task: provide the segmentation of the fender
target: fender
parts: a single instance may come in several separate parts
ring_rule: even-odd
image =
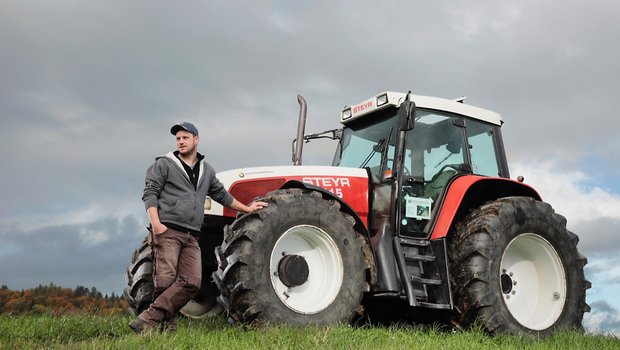
[[[472,175],[466,175],[454,179],[449,185],[440,208],[438,217],[431,232],[431,240],[441,239],[446,237],[451,227],[466,214],[469,209],[477,207],[488,201],[511,196],[526,196],[531,197],[537,200],[543,200],[537,191],[528,185],[507,178],[491,177],[487,177]]]
[[[294,188],[305,189],[311,191],[315,191],[320,193],[324,199],[328,199],[337,201],[341,206],[344,212],[350,215],[355,219],[355,223],[354,228],[357,232],[362,234],[366,237],[369,237],[369,233],[367,227],[367,220],[361,218],[353,208],[345,201],[330,191],[324,188],[296,180],[289,180],[279,189],[289,189]]]
[[[286,183],[294,180],[323,188],[342,198],[354,209],[365,225],[368,221],[369,209],[369,197],[368,190],[369,182],[367,169],[339,167],[315,166],[279,166],[271,167],[236,169],[218,173],[218,178],[231,195],[242,203],[249,203],[271,191],[279,190]],[[209,201],[212,206],[205,206],[205,215],[222,216],[233,219],[237,216],[237,211],[224,207],[218,203]]]

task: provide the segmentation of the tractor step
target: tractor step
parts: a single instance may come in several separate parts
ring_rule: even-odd
[[[401,276],[408,276],[402,283],[408,299],[411,306],[419,306],[436,309],[449,309],[453,308],[450,292],[450,287],[448,282],[448,277],[445,265],[446,261],[445,241],[432,242],[427,239],[420,239],[402,236],[394,237],[394,245],[398,266]]]
[[[404,257],[406,260],[415,261],[428,262],[432,262],[436,261],[436,257],[431,255],[427,255],[411,254],[405,251],[404,253]]]
[[[401,245],[408,246],[426,247],[430,245],[430,241],[425,239],[417,239],[400,236],[399,238],[399,242]]]
[[[443,304],[424,302],[419,302],[418,305],[422,307],[433,309],[444,309],[442,310],[448,309],[452,309],[452,305],[448,304]]]
[[[442,280],[438,279],[426,278],[420,277],[411,275],[413,276],[410,276],[412,282],[417,283],[429,285],[440,285],[442,284]]]

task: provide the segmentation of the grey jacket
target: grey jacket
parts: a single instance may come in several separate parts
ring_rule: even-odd
[[[225,206],[231,206],[233,198],[216,177],[216,173],[213,167],[203,160],[201,162],[199,177],[196,190],[192,184],[180,161],[173,153],[170,152],[164,156],[157,157],[155,163],[148,168],[146,174],[144,192],[142,198],[146,208],[157,207],[161,223],[167,222],[194,231],[200,232],[204,216],[204,203],[207,195],[217,202]]]

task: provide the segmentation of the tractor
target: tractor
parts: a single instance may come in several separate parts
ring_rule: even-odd
[[[243,216],[206,198],[201,244],[203,259],[203,285],[197,297],[181,310],[187,316],[198,317],[223,311],[232,322],[324,326],[353,322],[363,317],[414,318],[442,321],[464,329],[477,325],[490,334],[550,335],[561,329],[580,329],[584,313],[590,311],[585,294],[591,283],[584,276],[585,257],[577,251],[578,236],[566,229],[566,218],[556,213],[522,177],[511,180],[501,134],[502,120],[500,114],[464,103],[464,98],[453,100],[388,91],[340,110],[341,129],[305,135],[306,101],[298,95],[300,109],[297,136],[293,142],[293,165],[236,169],[218,173],[218,177],[236,199],[248,203],[256,199],[270,203],[268,207]],[[147,241],[135,252],[127,272],[125,295],[134,314],[146,308],[152,299],[151,250]],[[331,166],[301,166],[303,144],[316,138],[328,138],[338,142]]]

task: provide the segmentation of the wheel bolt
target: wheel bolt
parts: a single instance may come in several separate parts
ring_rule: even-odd
[[[553,295],[554,300],[559,300],[560,298],[560,293],[558,292],[554,292]]]

